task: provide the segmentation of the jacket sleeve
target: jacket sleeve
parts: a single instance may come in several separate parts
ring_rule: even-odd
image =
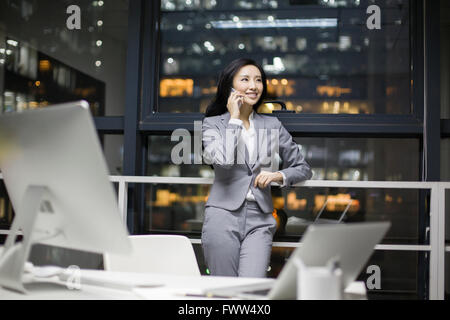
[[[282,167],[283,169],[279,171],[282,172],[286,178],[285,185],[283,185],[288,187],[303,181],[311,179],[312,175],[311,169],[309,165],[305,160],[299,149],[298,145],[293,141],[292,137],[282,124],[279,122],[279,151],[280,156],[283,161]]]
[[[218,128],[212,122],[209,118],[204,118],[202,126],[203,159],[205,163],[220,166],[226,169],[230,169],[236,162],[237,148],[241,133],[242,133],[242,126],[235,123],[228,123],[225,132],[225,136],[223,136]]]

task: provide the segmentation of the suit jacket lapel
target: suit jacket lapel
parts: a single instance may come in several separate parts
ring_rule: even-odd
[[[228,112],[227,112],[221,115],[221,117],[222,129],[221,127],[222,132],[222,136],[226,137],[226,128],[231,117],[230,113]],[[245,154],[243,155],[245,160],[245,164],[246,164],[249,170],[251,170],[251,165],[250,167],[249,160],[248,151],[246,147],[247,146],[244,146],[244,150]]]
[[[264,117],[255,112],[254,112],[253,116],[253,120],[256,137],[256,147],[255,145],[256,153],[256,160],[252,167],[254,167],[259,163],[260,155],[261,148],[260,147],[263,142],[264,144],[264,141],[260,141],[264,136],[265,135],[260,136],[260,130],[264,129],[265,128],[265,124]]]
[[[224,128],[226,128],[227,125],[231,117],[230,113],[228,112],[225,113],[220,116],[221,118],[221,122]]]

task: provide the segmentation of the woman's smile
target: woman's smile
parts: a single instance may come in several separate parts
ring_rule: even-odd
[[[250,99],[257,100],[259,97],[258,93],[254,92],[250,92],[252,93],[246,93],[246,96],[250,98]]]

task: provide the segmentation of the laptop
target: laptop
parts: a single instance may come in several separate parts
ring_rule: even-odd
[[[297,291],[297,269],[294,262],[299,257],[307,267],[324,266],[332,259],[339,258],[344,289],[354,282],[371,256],[375,247],[382,239],[390,227],[390,222],[373,222],[369,223],[335,224],[329,225],[310,225],[303,237],[300,246],[296,248],[283,268],[276,280],[252,285],[212,288],[206,289],[205,294],[209,296],[217,296],[232,297],[244,299],[260,299],[281,300],[296,299]]]

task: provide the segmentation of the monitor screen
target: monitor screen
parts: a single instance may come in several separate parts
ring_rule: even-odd
[[[23,228],[27,224],[32,224],[32,242],[98,253],[108,252],[122,254],[130,252],[131,248],[126,227],[123,223],[118,207],[115,190],[108,177],[107,167],[87,101],[81,101],[56,105],[42,109],[31,110],[20,113],[0,115],[0,165],[6,188],[16,214],[13,224],[19,221],[18,228]],[[27,221],[30,216],[30,198],[37,195],[36,190],[40,190],[38,212],[33,222]]]

